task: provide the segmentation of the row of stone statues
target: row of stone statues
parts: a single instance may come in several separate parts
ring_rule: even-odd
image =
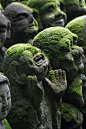
[[[85,53],[86,50],[85,45],[86,39],[85,35],[86,31],[86,16],[84,15],[86,12],[85,0],[71,0],[67,1],[63,0],[30,0],[15,2],[17,0],[11,0],[7,1],[5,0],[1,0],[2,8],[0,15],[0,73],[1,71],[0,77],[0,129],[18,129],[85,129],[86,127],[85,123],[86,119],[86,82],[86,57]],[[9,81],[10,83],[10,90],[9,87]],[[11,89],[11,95],[9,94]],[[12,105],[10,104],[12,100]],[[76,18],[76,16],[80,16]],[[7,120],[5,119],[7,116]]]

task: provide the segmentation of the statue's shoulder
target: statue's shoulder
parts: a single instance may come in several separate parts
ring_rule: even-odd
[[[5,128],[8,129],[12,129],[10,125],[6,119],[4,119]]]

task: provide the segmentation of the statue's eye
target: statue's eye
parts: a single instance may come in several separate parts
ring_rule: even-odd
[[[2,101],[2,97],[0,97],[0,104]]]
[[[10,92],[8,92],[7,95],[7,99],[8,101],[11,97]]]
[[[52,5],[47,8],[47,12],[52,12],[54,10],[54,6]]]
[[[24,13],[18,13],[17,16],[12,19],[13,21],[14,22],[24,19],[28,17],[28,13],[22,12]]]
[[[6,31],[6,26],[0,26],[0,32],[2,32],[2,33]]]
[[[28,17],[28,14],[26,13],[21,13],[17,15],[18,20],[19,19],[23,19]]]

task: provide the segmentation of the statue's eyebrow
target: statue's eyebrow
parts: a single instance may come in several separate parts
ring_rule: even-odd
[[[26,12],[20,12],[18,13],[17,13],[16,17],[22,16],[22,15],[26,17],[28,17],[28,13]]]
[[[0,28],[6,28],[6,25],[2,24],[0,24]]]
[[[20,12],[19,14],[18,12],[16,16],[12,18],[13,23],[14,22],[18,21],[18,18],[21,16],[25,16],[23,17],[27,18],[29,14],[26,12]]]
[[[51,3],[48,3],[42,6],[42,10],[43,10],[51,6],[55,7],[56,9],[57,5],[60,6],[60,3],[58,2],[53,3],[55,2],[53,2],[49,2]]]

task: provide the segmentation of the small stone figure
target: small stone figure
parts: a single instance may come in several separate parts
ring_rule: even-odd
[[[75,18],[79,16],[85,15],[86,13],[86,5],[85,0],[59,0],[61,4],[63,4],[65,7],[63,11],[67,14],[67,23]]]
[[[58,0],[28,0],[27,3],[27,5],[31,7],[32,9],[33,7],[33,14],[37,21],[38,21],[39,31],[40,31],[48,27],[59,26],[64,26],[66,22],[66,15],[62,10],[61,12],[60,5],[60,4]]]
[[[70,110],[77,110],[76,114],[75,115],[73,118],[74,122],[73,123],[75,124],[72,124],[72,119],[66,119],[66,115],[70,116],[71,115],[67,112],[64,112],[62,115],[63,120],[62,123],[62,129],[66,128],[64,129],[81,129],[83,120],[83,116],[79,110],[80,109],[84,106],[84,102],[83,93],[82,89],[83,89],[82,85],[82,81],[81,77],[80,77],[83,72],[84,68],[84,64],[83,59],[84,53],[83,48],[75,45],[77,41],[77,35],[73,33],[69,30],[65,28],[61,27],[51,27],[42,31],[36,35],[33,41],[33,45],[41,49],[49,58],[50,64],[53,69],[57,69],[61,68],[61,69],[65,70],[67,77],[67,89],[63,98],[63,101],[67,103],[74,105],[70,107],[73,108]],[[78,114],[81,114],[82,118],[80,119]],[[77,121],[74,117],[76,116],[77,116]],[[80,121],[80,123],[76,122],[79,121]],[[62,106],[65,107],[65,106],[66,105]],[[69,108],[66,109],[69,110]]]
[[[7,78],[7,77],[4,76],[0,74],[0,129],[11,129],[11,128],[9,124],[5,118],[6,118],[10,110],[11,106],[11,98],[9,86],[9,82]]]
[[[86,16],[84,15],[79,17],[78,17],[71,21],[66,25],[66,29],[67,28],[72,32],[76,34],[77,34],[78,38],[77,43],[77,45],[82,47],[84,49],[84,53],[85,57],[83,58],[84,62],[84,72],[83,72],[86,76]],[[85,103],[84,108],[83,106],[83,110],[86,110],[86,78],[84,75],[82,78],[84,82],[83,83],[83,92]],[[86,120],[86,113],[82,111],[84,115],[83,128],[84,129],[86,128],[86,124],[85,126]]]
[[[10,4],[5,8],[4,13],[4,14],[11,22],[11,38],[8,40],[6,40],[5,45],[7,48],[13,45],[14,44],[21,43],[25,43],[30,42],[27,40],[31,40],[31,42],[38,30],[38,24],[34,17],[33,17],[32,13],[32,9],[21,3],[18,2],[14,2]]]
[[[63,96],[67,87],[67,84],[65,71],[61,70],[62,69],[48,71],[48,60],[44,54],[42,53],[40,49],[29,44],[17,44],[12,46],[6,51],[3,64],[4,74],[9,78],[10,82],[11,93],[12,99],[12,107],[9,115],[8,116],[8,120],[9,120],[12,127],[12,129],[19,129],[23,128],[28,129],[60,129],[61,123],[61,114],[59,110]]]
[[[3,71],[2,68],[2,64],[4,55],[6,50],[7,50],[4,46],[4,45],[6,38],[9,38],[10,36],[10,26],[11,28],[10,22],[1,12],[0,14],[0,71],[2,72]]]

